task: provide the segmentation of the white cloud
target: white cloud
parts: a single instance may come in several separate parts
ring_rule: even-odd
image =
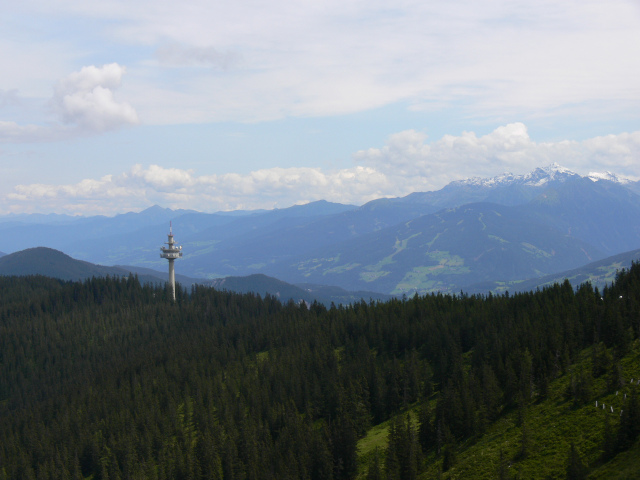
[[[90,66],[84,67],[78,72],[73,73],[59,83],[56,87],[53,102],[63,120],[67,124],[76,125],[80,128],[96,132],[111,130],[127,124],[138,124],[138,117],[132,106],[125,102],[116,102],[113,91],[120,86],[122,77],[125,72],[126,68],[114,63],[100,67]]]
[[[640,131],[629,133],[625,133],[618,135],[610,135],[597,137],[585,141],[584,145],[593,161],[600,169],[619,170],[621,174],[636,176],[640,176]]]
[[[164,168],[156,165],[152,165],[145,169],[140,165],[135,165],[131,170],[129,174],[125,175],[124,179],[130,179],[143,185],[147,185],[159,191],[169,191],[184,188],[188,188],[194,185],[195,180],[192,176],[192,171],[187,171],[175,168]]]
[[[187,208],[205,211],[283,207],[323,199],[335,202],[361,204],[373,199],[388,196],[403,196],[415,191],[436,190],[455,180],[476,176],[486,177],[506,172],[521,173],[556,162],[583,175],[593,171],[610,171],[636,179],[640,178],[640,132],[592,138],[582,142],[566,141],[551,143],[539,143],[532,141],[523,123],[503,125],[483,137],[471,132],[464,132],[458,136],[447,135],[428,144],[425,133],[409,130],[392,135],[385,146],[356,152],[353,156],[356,165],[351,168],[334,170],[307,167],[262,169],[245,174],[198,175],[195,171],[156,165],[136,165],[126,172],[97,179],[86,179],[76,184],[64,185],[33,184],[16,186],[12,192],[0,198],[0,211],[11,212],[51,211],[78,214],[107,214],[142,209],[154,204],[177,208]]]
[[[135,124],[139,122],[137,114],[133,107],[125,102],[118,102],[114,96],[114,91],[120,86],[125,67],[112,63],[101,67],[91,66],[83,67],[79,72],[75,72],[58,82],[55,88],[53,97],[50,102],[57,116],[56,121],[43,125],[21,125],[13,121],[0,121],[0,141],[9,142],[32,142],[57,140],[74,136],[113,130],[125,125]],[[10,98],[15,102],[18,97],[14,94]]]
[[[50,185],[36,184],[16,186],[13,192],[5,196],[1,201],[7,211],[15,212],[22,211],[30,212],[45,204],[53,211],[77,214],[106,214],[132,210],[139,210],[156,203],[174,208],[190,208],[206,211],[284,207],[295,204],[324,199],[346,203],[358,203],[383,196],[389,185],[383,175],[371,168],[359,166],[346,170],[326,172],[313,168],[279,168],[260,170],[244,175],[233,173],[221,175],[195,176],[193,172],[154,165],[147,167],[136,165],[129,171],[116,176],[110,175],[97,180],[86,179],[76,184],[66,185]]]
[[[415,109],[463,105],[468,114],[492,119],[556,114],[561,107],[576,108],[587,102],[600,102],[598,108],[615,103],[618,110],[635,114],[640,106],[640,85],[637,81],[640,63],[640,10],[634,0],[502,1],[481,2],[458,0],[443,2],[332,0],[318,2],[254,1],[232,2],[193,0],[186,6],[167,0],[85,2],[78,0],[51,2],[32,0],[15,7],[26,18],[56,14],[57,19],[90,22],[92,29],[72,29],[64,40],[88,56],[110,52],[116,59],[127,57],[131,76],[125,97],[131,100],[146,123],[177,123],[221,121],[254,121],[291,116],[330,115],[361,111],[404,100]],[[11,72],[14,83],[0,88],[18,88],[17,73]],[[167,67],[209,66],[214,68],[172,68],[169,73]],[[18,42],[11,45],[12,52],[22,48]]]
[[[545,166],[555,162],[585,176],[589,171],[611,170],[620,174],[640,179],[640,132],[627,133],[597,137],[580,142],[568,141],[537,143],[530,138],[526,126],[521,123],[512,123],[498,128],[486,135],[478,137],[474,132],[464,132],[458,136],[448,135],[430,144],[425,143],[426,135],[412,130],[401,132],[390,137],[386,146],[355,152],[354,157],[356,162],[371,166],[385,175],[396,185],[402,185],[402,192],[438,189],[451,181],[475,176],[488,177],[507,172],[518,174],[525,173],[538,166]]]

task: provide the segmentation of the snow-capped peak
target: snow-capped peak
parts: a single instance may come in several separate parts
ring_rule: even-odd
[[[630,178],[615,174],[609,171],[604,172],[590,172],[586,177],[595,182],[602,180],[605,180],[624,185],[629,183],[632,181]]]
[[[539,167],[529,173],[522,175],[515,175],[511,173],[504,173],[494,177],[488,178],[473,177],[465,180],[458,181],[452,183],[460,185],[467,185],[487,187],[491,188],[502,185],[517,184],[532,186],[541,186],[551,181],[555,181],[564,182],[568,177],[579,176],[578,174],[556,163],[550,165],[545,167]]]
[[[540,169],[550,174],[563,174],[576,175],[576,173],[572,171],[567,168],[560,165],[556,162],[553,163],[546,167],[541,167]]]
[[[468,185],[488,187],[493,187],[498,185],[511,183],[520,177],[508,172],[504,173],[499,175],[491,178],[473,177],[466,179],[453,182],[452,183],[460,185]]]
[[[549,182],[554,180],[562,182],[568,178],[574,176],[579,176],[578,174],[554,162],[550,165],[545,167],[538,167],[533,171],[522,176],[523,183],[526,185],[535,186],[541,186]]]

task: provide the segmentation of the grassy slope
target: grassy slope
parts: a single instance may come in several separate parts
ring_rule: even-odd
[[[629,479],[640,478],[640,440],[629,450],[619,454],[604,465],[600,460],[605,415],[609,415],[611,426],[617,431],[620,409],[624,401],[624,393],[629,393],[634,388],[640,390],[640,386],[627,384],[617,395],[605,393],[606,374],[594,380],[591,401],[574,409],[572,400],[565,400],[563,394],[571,380],[569,372],[550,383],[548,399],[529,406],[525,423],[528,433],[528,453],[524,459],[519,459],[523,431],[517,424],[517,411],[505,413],[497,422],[489,426],[483,436],[468,441],[459,447],[455,467],[441,475],[443,479],[497,479],[501,450],[508,475],[522,479],[560,479],[566,477],[566,463],[570,443],[573,441],[590,467],[590,479]],[[370,429],[366,437],[359,441],[360,478],[365,478],[367,461],[376,447],[383,453],[387,443],[388,421]],[[640,343],[636,340],[633,350],[620,362],[625,380],[640,378]],[[427,468],[419,478],[424,479],[436,478],[442,461],[429,452],[426,459]],[[586,349],[572,368],[591,368],[590,349]],[[594,407],[597,399],[600,404],[605,403],[607,412],[611,404],[614,408],[614,415]],[[415,406],[410,410],[415,413]]]

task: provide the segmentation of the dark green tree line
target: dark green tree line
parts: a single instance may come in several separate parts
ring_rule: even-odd
[[[593,370],[576,372],[568,394],[577,402],[589,401],[591,377],[606,375],[611,386],[621,379],[614,367],[639,332],[640,268],[636,264],[601,292],[585,284],[575,292],[568,282],[539,291],[509,296],[428,295],[380,303],[362,301],[351,306],[283,304],[272,296],[242,295],[199,286],[188,292],[178,288],[176,303],[170,301],[164,288],[140,285],[135,277],[92,279],[78,284],[39,277],[0,278],[0,474],[9,478],[78,478],[281,479],[350,479],[357,471],[356,441],[371,426],[394,416],[408,406],[438,392],[436,408],[422,411],[415,425],[408,420],[393,425],[388,452],[382,452],[370,475],[388,474],[395,478],[414,478],[420,470],[422,453],[433,450],[453,464],[457,442],[480,434],[508,408],[522,408],[524,421],[527,405],[544,394],[545,384],[567,369],[576,353],[594,344]],[[639,434],[622,418],[616,444],[625,449]],[[627,415],[634,419],[638,416],[631,398]]]

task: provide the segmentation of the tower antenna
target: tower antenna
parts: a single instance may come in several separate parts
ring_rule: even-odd
[[[160,247],[161,251],[160,257],[168,259],[169,263],[169,281],[172,293],[172,298],[175,303],[175,274],[174,263],[175,259],[183,257],[182,251],[182,247],[175,244],[172,232],[172,223],[170,220],[170,231],[168,235],[168,242],[164,242],[167,246]]]

